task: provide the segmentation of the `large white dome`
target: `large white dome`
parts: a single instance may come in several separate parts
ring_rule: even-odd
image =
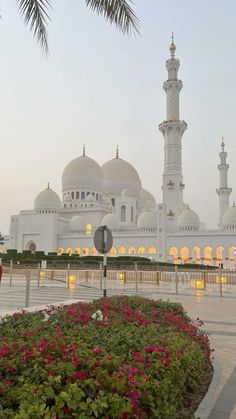
[[[105,185],[105,192],[110,193],[121,194],[122,190],[127,189],[129,190],[132,196],[138,197],[141,186],[141,182],[138,174],[134,167],[130,164],[124,160],[117,157],[103,164],[102,168],[104,173]]]
[[[152,228],[152,229],[157,227],[157,215],[155,212],[149,211],[145,211],[147,212],[143,212],[139,217],[137,221],[137,226],[140,228]]]
[[[113,214],[106,214],[103,218],[101,224],[102,225],[106,225],[109,229],[114,230],[119,230],[120,228],[120,224],[119,220],[117,216]]]
[[[76,215],[71,218],[69,222],[69,230],[72,231],[83,231],[85,228],[85,222],[82,216]]]
[[[222,220],[223,227],[232,227],[230,228],[236,227],[236,208],[234,204],[233,206],[229,208],[225,211],[223,215]]]
[[[61,201],[59,197],[56,192],[55,192],[48,186],[49,187],[45,189],[40,192],[36,197],[34,203],[34,209],[37,210],[57,210],[61,208]]]
[[[139,194],[140,204],[140,209],[146,208],[147,209],[154,208],[156,207],[156,203],[155,199],[152,194],[148,191],[142,188],[141,189]]]
[[[94,190],[103,191],[104,187],[103,171],[99,165],[96,161],[84,155],[76,158],[69,163],[65,168],[63,172],[62,179],[62,187],[63,191],[69,189],[90,189]]]
[[[178,217],[177,222],[179,229],[184,230],[199,230],[200,226],[200,221],[199,217],[196,212],[191,209],[188,207],[182,211]]]

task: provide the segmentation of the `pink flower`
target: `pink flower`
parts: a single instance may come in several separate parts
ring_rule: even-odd
[[[5,346],[1,348],[0,351],[0,357],[7,357],[10,353],[10,348],[6,346]]]
[[[88,378],[89,376],[88,372],[84,370],[79,370],[81,371],[77,371],[73,373],[71,377],[73,383],[74,382],[78,380],[84,380]]]
[[[145,347],[145,351],[149,353],[156,352],[165,352],[165,348],[163,346],[153,345],[149,345]]]
[[[91,351],[93,355],[98,355],[102,353],[102,349],[101,349],[98,347],[94,347]]]

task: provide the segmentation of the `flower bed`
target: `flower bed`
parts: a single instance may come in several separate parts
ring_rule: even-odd
[[[61,307],[50,307],[44,311],[29,313],[24,312],[5,317],[0,327],[0,418],[45,419],[76,418],[84,419],[89,417],[126,419],[131,418],[157,418],[166,419],[191,418],[211,379],[210,349],[208,339],[187,316],[181,305],[135,297],[112,297],[85,304],[79,303]]]

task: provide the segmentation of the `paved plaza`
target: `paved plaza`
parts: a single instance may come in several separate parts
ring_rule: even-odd
[[[202,417],[212,419],[236,419],[236,289],[224,290],[224,297],[220,297],[217,290],[210,292],[189,289],[187,285],[180,286],[178,295],[173,287],[167,288],[153,284],[138,284],[138,291],[133,283],[124,284],[120,281],[111,281],[107,280],[107,295],[138,295],[155,299],[162,299],[181,303],[191,318],[199,318],[204,321],[203,329],[209,333],[211,345],[214,351],[217,378],[214,390],[211,394],[211,400],[208,400],[208,404]],[[68,288],[65,282],[55,282],[47,280],[41,281],[39,287],[36,280],[32,280],[30,287],[30,309],[41,306],[79,300],[87,302],[101,297],[103,293],[99,281],[84,282],[73,284]],[[0,289],[0,316],[25,307],[26,281],[24,277],[12,281],[12,286],[10,286],[9,277],[4,276]],[[208,413],[207,409],[211,409]]]

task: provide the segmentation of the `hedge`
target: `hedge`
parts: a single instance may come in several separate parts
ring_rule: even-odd
[[[6,419],[35,419],[39,418],[50,419],[70,418],[135,419],[193,419],[193,413],[208,387],[212,373],[208,337],[188,318],[181,305],[135,297],[112,297],[95,301],[89,304],[78,303],[57,308],[52,306],[43,311],[32,313],[21,312],[4,318],[0,328],[0,417]]]

